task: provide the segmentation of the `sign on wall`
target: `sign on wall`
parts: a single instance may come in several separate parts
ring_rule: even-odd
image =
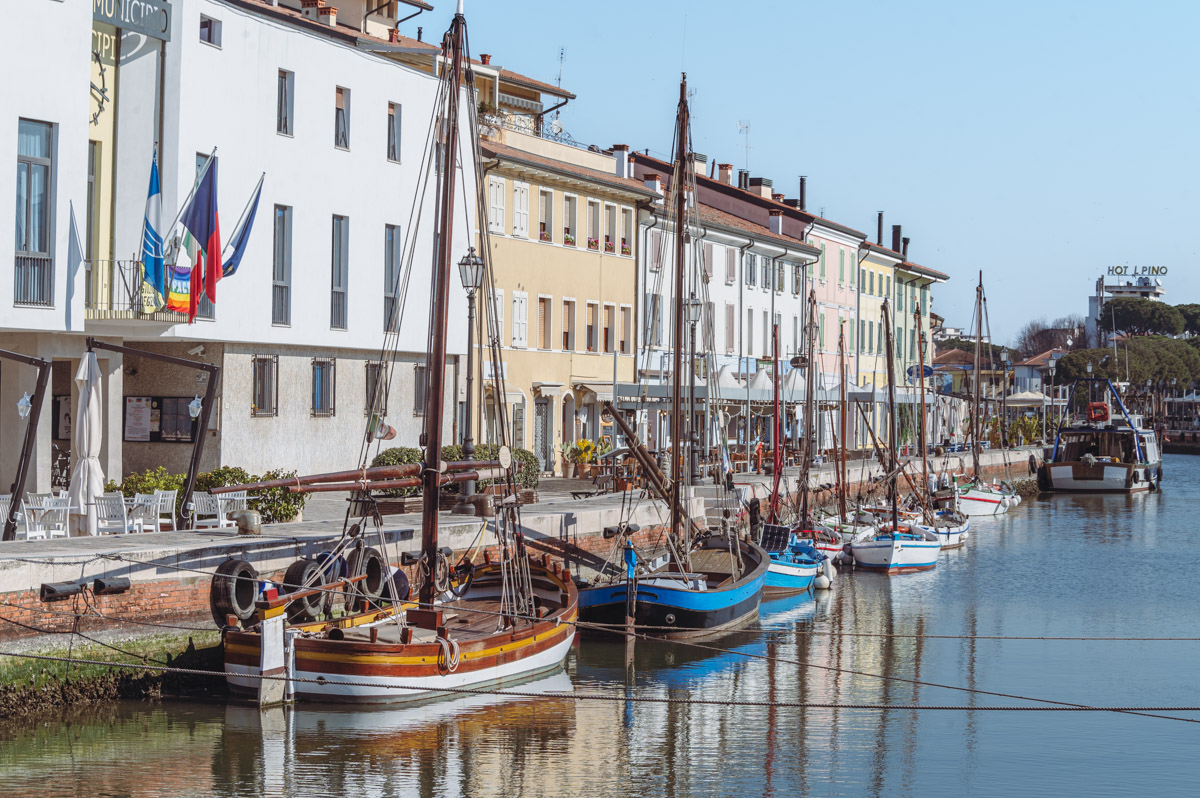
[[[1119,277],[1164,276],[1168,274],[1168,267],[1164,266],[1134,266],[1123,265],[1119,266],[1109,266],[1107,272],[1108,276]]]
[[[199,422],[191,418],[188,407],[192,397],[142,397],[126,396],[125,400],[124,429],[123,440],[129,442],[169,442],[192,443]]]
[[[171,6],[164,0],[93,0],[93,20],[110,24],[127,32],[137,33],[166,42],[170,40],[170,18]]]

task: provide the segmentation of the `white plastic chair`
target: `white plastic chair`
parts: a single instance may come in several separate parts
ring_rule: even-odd
[[[131,522],[127,514],[123,496],[119,492],[96,497],[95,504],[97,515],[97,534],[119,534],[142,531],[140,522]]]
[[[70,500],[66,498],[53,497],[44,500],[40,515],[39,524],[42,533],[50,538],[65,538],[69,536],[68,525],[68,520],[70,505]]]
[[[161,531],[163,527],[163,522],[169,522],[172,530],[175,530],[175,518],[176,504],[178,491],[174,490],[169,491],[159,490],[154,493],[159,501],[155,523],[155,527],[156,531]]]
[[[196,529],[221,528],[231,527],[235,525],[225,517],[221,503],[216,496],[206,492],[198,492],[193,495],[194,509],[194,518],[193,522]]]
[[[0,498],[0,528],[7,523],[8,516],[11,506],[11,495],[2,495]],[[29,531],[27,518],[22,512],[17,519],[16,535],[18,539],[24,538],[28,539],[28,531]],[[37,535],[32,539],[37,539]]]
[[[149,525],[155,532],[160,531],[158,524],[159,512],[159,500],[156,494],[139,494],[135,494],[133,505],[127,509],[131,520],[140,521],[144,530]]]

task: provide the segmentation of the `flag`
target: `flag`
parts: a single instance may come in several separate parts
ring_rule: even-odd
[[[255,217],[263,183],[263,176],[261,178],[248,206],[248,212],[244,213],[239,225],[232,234],[230,239],[233,250],[227,259],[223,255],[222,271],[222,277],[228,277],[235,274],[246,249]]]
[[[190,281],[189,323],[194,322],[199,296],[203,292],[214,305],[216,301],[216,285],[221,276],[221,249],[217,202],[217,163],[214,158],[196,188],[191,202],[181,219],[182,226],[192,235],[198,248],[197,258],[193,260]]]
[[[161,306],[166,292],[166,278],[164,265],[162,219],[162,201],[159,172],[157,165],[157,148],[154,149],[144,221],[141,250],[144,280],[153,293],[152,301],[156,309]]]
[[[182,313],[191,313],[191,275],[194,268],[198,270],[197,255],[198,248],[190,233],[185,230],[176,259],[176,263],[167,267],[167,282],[166,305],[167,309]]]

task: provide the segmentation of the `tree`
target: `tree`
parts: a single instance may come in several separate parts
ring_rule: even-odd
[[[1086,348],[1085,334],[1086,324],[1083,318],[1077,315],[1068,315],[1057,319],[1048,324],[1044,318],[1028,322],[1018,333],[1015,342],[1015,348],[1027,357],[1032,357],[1047,351],[1058,348],[1065,349]]]
[[[1062,357],[1057,363],[1056,382],[1065,383],[1088,376],[1086,368],[1089,361],[1093,366],[1092,377],[1107,378],[1115,382],[1128,382],[1134,385],[1142,385],[1148,380],[1156,384],[1170,383],[1172,379],[1183,385],[1189,385],[1200,379],[1200,348],[1187,341],[1160,336],[1141,336],[1120,341],[1115,357],[1112,348],[1079,350]]]
[[[1200,335],[1200,304],[1181,304],[1174,307],[1183,317],[1185,324],[1185,331],[1190,334],[1195,335]]]
[[[1175,308],[1164,303],[1147,299],[1120,297],[1111,300],[1104,305],[1099,319],[1101,328],[1107,332],[1122,331],[1132,335],[1179,335],[1185,330],[1185,322],[1183,314]]]

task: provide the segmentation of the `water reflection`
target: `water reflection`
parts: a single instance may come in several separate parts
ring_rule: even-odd
[[[1141,496],[1056,497],[1028,502],[1004,517],[972,520],[973,536],[965,548],[943,553],[936,570],[908,575],[844,574],[831,595],[792,597],[764,603],[757,626],[696,645],[642,641],[629,650],[620,638],[584,637],[569,658],[566,672],[520,688],[547,693],[563,690],[610,695],[613,701],[469,696],[419,707],[362,709],[304,706],[264,714],[242,706],[121,705],[64,716],[59,722],[0,727],[0,773],[12,794],[228,795],[487,796],[921,795],[1006,794],[1183,793],[1194,767],[1194,727],[1120,715],[901,711],[778,707],[775,702],[991,705],[1013,701],[902,681],[912,680],[1088,703],[1192,703],[1195,644],[970,639],[992,635],[1195,636],[1200,604],[1193,577],[1200,565],[1193,524],[1200,505],[1200,462],[1168,457],[1168,492]],[[752,707],[684,703],[692,699],[764,702]],[[638,702],[645,697],[676,699],[673,703]]]

